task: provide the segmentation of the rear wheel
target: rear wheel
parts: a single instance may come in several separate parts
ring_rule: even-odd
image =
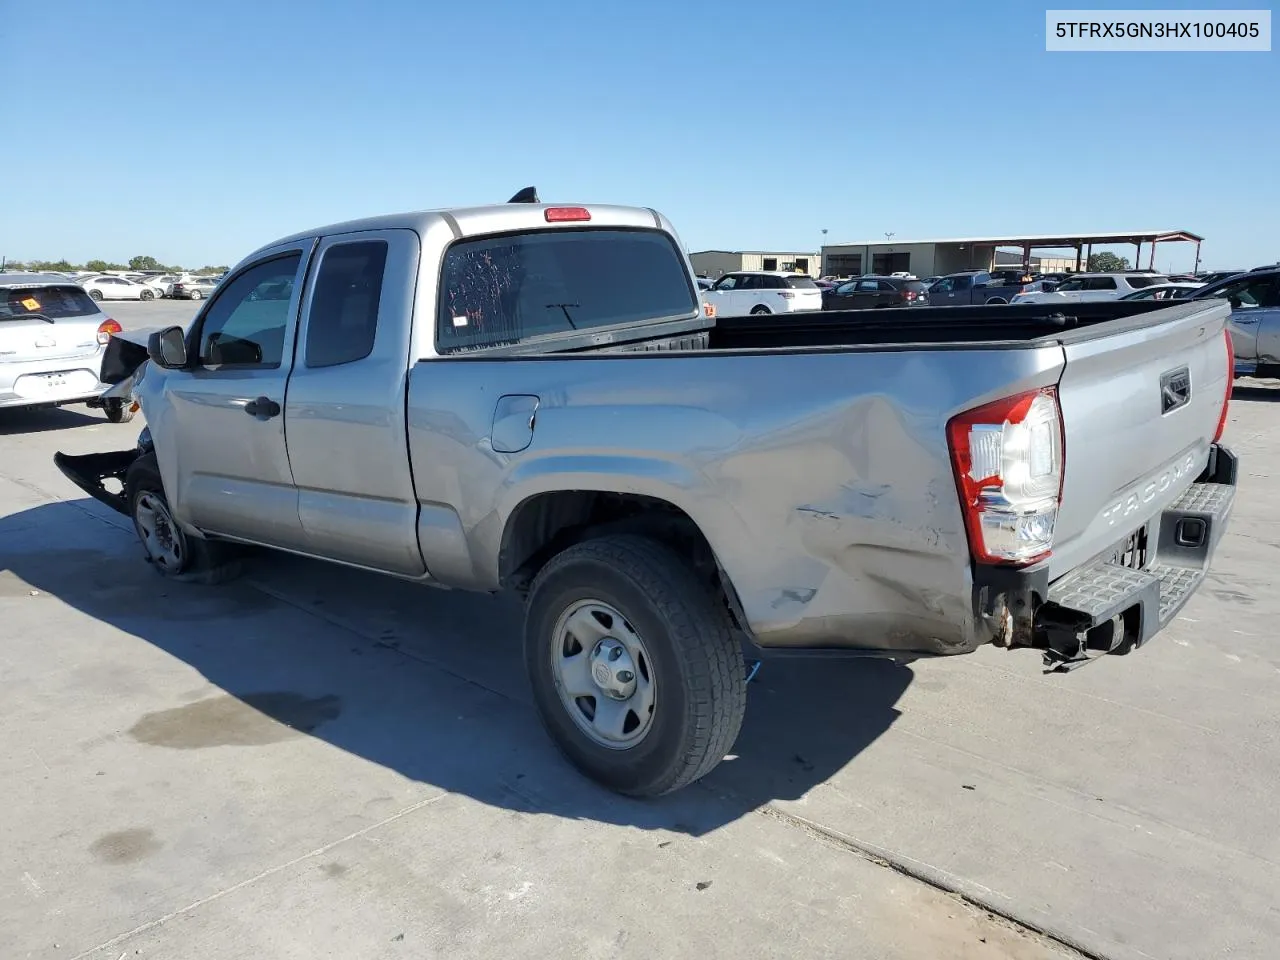
[[[758,305],[749,312],[753,315],[767,315],[771,314],[771,310],[766,306],[762,305]]]
[[[96,302],[100,302],[103,298],[101,292],[97,290],[89,290],[89,296]]]
[[[993,297],[986,300],[986,305],[1000,305],[1007,304],[1007,300],[997,297]]]
[[[154,291],[148,288],[140,292],[140,299],[144,301],[149,301],[154,299],[155,295]]]
[[[176,522],[169,506],[154,453],[148,453],[140,457],[131,464],[125,476],[125,492],[131,517],[148,561],[162,575],[176,580],[209,584],[219,583],[233,578],[240,573],[240,564],[228,545],[187,535]]]
[[[746,693],[742,653],[723,602],[680,557],[659,542],[632,534],[597,538],[572,546],[552,559],[537,576],[530,591],[525,631],[525,657],[536,706],[545,728],[565,756],[586,775],[612,789],[628,795],[650,797],[672,792],[703,777],[723,759],[739,732],[745,711]]]

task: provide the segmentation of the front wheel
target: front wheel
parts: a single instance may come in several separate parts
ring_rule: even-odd
[[[659,796],[687,786],[710,772],[725,756],[739,733],[745,711],[746,695],[743,657],[724,603],[679,556],[657,541],[634,535],[616,535],[580,542],[554,557],[537,576],[530,591],[525,630],[525,659],[540,719],[559,749],[584,774],[619,793],[643,797]]]
[[[148,562],[162,575],[176,580],[210,584],[230,580],[240,572],[239,563],[227,545],[187,535],[175,521],[165,493],[155,454],[148,453],[137,458],[129,467],[125,475],[124,490],[131,517]]]
[[[197,301],[202,299],[202,293],[198,290],[191,290],[189,294],[189,299]]]

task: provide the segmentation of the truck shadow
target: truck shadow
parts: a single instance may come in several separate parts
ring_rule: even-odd
[[[884,661],[769,662],[751,685],[747,721],[729,759],[697,786],[654,801],[632,801],[594,786],[561,759],[537,721],[526,686],[520,653],[521,611],[513,600],[439,591],[298,558],[268,553],[249,560],[244,578],[215,588],[161,580],[144,562],[131,532],[116,523],[91,521],[100,506],[88,500],[46,504],[0,519],[0,598],[47,594],[123,634],[112,645],[144,641],[191,666],[213,685],[195,701],[184,700],[186,681],[169,708],[140,714],[129,731],[113,731],[142,751],[215,748],[245,750],[284,736],[311,736],[418,781],[510,810],[702,835],[776,800],[798,799],[836,773],[890,727],[898,715],[895,704],[913,678],[909,668]],[[125,647],[102,657],[129,661]]]
[[[1272,402],[1280,402],[1280,388],[1274,386],[1252,385],[1238,385],[1233,387],[1232,400],[1237,401]]]

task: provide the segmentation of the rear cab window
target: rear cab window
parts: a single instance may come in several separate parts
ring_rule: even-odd
[[[53,320],[89,317],[99,314],[100,310],[84,289],[76,285],[53,285],[25,286],[0,288],[0,322],[31,317]]]
[[[700,303],[681,253],[670,235],[656,230],[593,228],[559,229],[458,240],[446,252],[442,268],[440,304],[437,325],[437,349],[444,354],[488,347],[513,345],[540,337],[635,324],[700,317]]]

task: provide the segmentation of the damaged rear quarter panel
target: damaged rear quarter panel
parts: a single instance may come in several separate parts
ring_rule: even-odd
[[[1056,382],[1062,353],[1056,344],[1025,349],[1003,345],[983,348],[739,353],[631,354],[608,358],[581,355],[524,360],[434,360],[416,365],[410,381],[410,449],[418,493],[433,543],[422,542],[429,569],[444,580],[481,588],[497,582],[497,559],[505,521],[524,498],[550,490],[603,490],[659,497],[682,509],[699,525],[731,580],[756,640],[765,646],[836,646],[944,653],[973,648],[975,636],[968,550],[945,438],[945,423],[955,413],[999,397]],[[506,393],[539,397],[533,442],[518,454],[495,453],[487,438],[496,399]]]

